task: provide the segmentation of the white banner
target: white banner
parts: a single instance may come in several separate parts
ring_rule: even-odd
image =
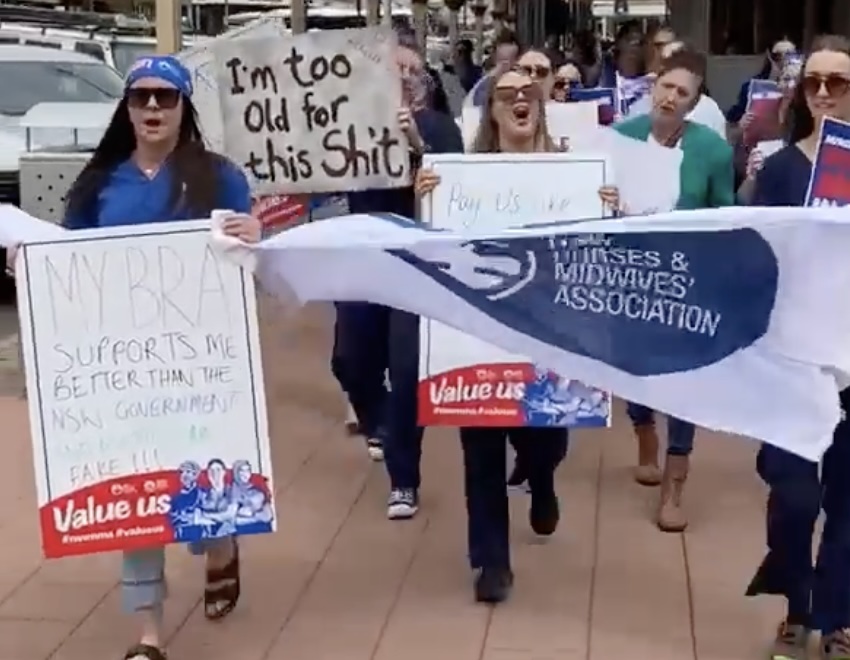
[[[850,211],[844,209],[728,208],[481,232],[438,231],[394,216],[346,216],[299,227],[259,244],[258,276],[269,291],[295,294],[299,300],[372,301],[437,320],[517,354],[529,356],[535,363],[708,428],[751,436],[814,460],[823,454],[841,414],[837,391],[850,383]]]

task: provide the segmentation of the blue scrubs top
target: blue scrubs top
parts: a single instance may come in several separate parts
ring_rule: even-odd
[[[186,208],[170,209],[171,185],[171,171],[167,162],[152,179],[147,177],[131,159],[116,167],[110,175],[97,200],[97,213],[80,216],[67,214],[62,224],[68,229],[83,229],[196,219],[198,215]],[[238,213],[251,213],[251,197],[248,182],[243,172],[232,163],[224,162],[219,173],[218,194],[216,208],[231,210]]]

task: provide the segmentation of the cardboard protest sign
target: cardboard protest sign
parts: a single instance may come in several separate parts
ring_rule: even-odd
[[[253,276],[220,256],[210,247],[208,220],[75,232],[23,246],[18,263],[19,309],[43,547],[46,557],[86,554],[273,531],[275,527],[271,463]]]
[[[821,126],[819,141],[806,198],[806,206],[845,206],[850,204],[850,124],[829,118],[825,118]]]
[[[198,114],[199,123],[205,139],[210,148],[219,153],[224,153],[223,123],[216,75],[214,49],[235,39],[248,39],[281,38],[290,33],[284,16],[271,11],[239,28],[233,29],[179,53],[176,57],[192,72],[193,86],[193,103]]]
[[[327,30],[280,38],[236,40],[221,44],[215,51],[217,76],[224,127],[225,153],[246,171],[254,191],[260,194],[311,193],[398,187],[410,184],[408,143],[398,124],[397,114],[401,104],[401,85],[394,58],[395,39],[390,28],[366,28],[354,30]]]
[[[606,426],[610,420],[610,397],[606,393],[569,378],[569,374],[556,374],[545,364],[535,364],[526,357],[514,355],[480,339],[433,320],[422,317],[420,324],[420,357],[418,416],[421,425],[476,426]],[[496,232],[528,223],[539,224],[572,218],[602,217],[603,211],[597,190],[609,180],[611,167],[604,157],[580,157],[561,154],[462,155],[427,156],[425,166],[433,168],[442,180],[426,204],[426,222],[438,229]],[[534,278],[537,267],[534,259],[515,269],[510,257],[506,258],[504,272],[498,268],[499,242],[488,246],[488,269],[465,272],[488,289],[491,300],[508,295]]]

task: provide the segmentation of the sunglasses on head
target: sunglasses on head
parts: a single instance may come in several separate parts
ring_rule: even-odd
[[[519,71],[532,78],[547,78],[551,73],[551,68],[543,65],[526,65],[518,67]]]
[[[519,87],[508,86],[502,87],[496,87],[494,91],[494,100],[499,102],[512,104],[519,100],[521,95],[527,101],[535,101],[540,99],[542,95],[541,88],[535,84]]]
[[[136,108],[142,108],[147,107],[150,103],[151,98],[153,98],[156,106],[162,109],[174,109],[178,104],[180,97],[180,91],[174,88],[164,88],[131,88],[126,91],[125,95],[129,107]]]
[[[812,75],[808,75],[803,78],[801,82],[802,89],[805,95],[810,96],[814,96],[818,94],[822,87],[825,88],[827,95],[832,98],[838,98],[844,96],[850,89],[850,79],[838,74],[831,74],[826,76]]]

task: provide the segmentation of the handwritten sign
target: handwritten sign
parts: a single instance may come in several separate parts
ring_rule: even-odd
[[[248,39],[281,38],[290,33],[284,16],[271,12],[239,28],[233,29],[198,44],[179,53],[177,57],[192,74],[193,84],[193,101],[205,140],[210,148],[219,153],[223,153],[225,148],[224,142],[222,113],[219,101],[219,91],[215,65],[215,49],[235,39]]]
[[[826,117],[821,125],[819,141],[806,199],[806,206],[845,206],[850,204],[850,157],[850,124]]]
[[[253,282],[240,268],[220,259],[209,245],[209,223],[194,222],[69,233],[67,237],[24,246],[18,266],[22,342],[29,399],[37,489],[44,553],[49,557],[129,549],[232,535],[270,532],[275,528],[271,466]]]
[[[475,426],[604,426],[610,422],[610,398],[608,394],[553,372],[545,365],[534,365],[525,357],[513,355],[479,339],[433,320],[422,318],[420,332],[421,354],[418,399],[418,417],[421,425]],[[609,180],[610,167],[605,157],[580,157],[563,154],[428,156],[425,163],[439,174],[442,180],[426,206],[426,220],[435,228],[459,231],[467,229],[501,231],[508,228],[570,219],[599,218],[605,214],[597,191]],[[486,268],[469,267],[465,273],[447,273],[486,288],[491,301],[510,295],[533,280],[540,266],[531,252],[521,261],[505,251],[497,240],[477,252],[468,243],[459,248],[466,258],[457,262],[469,264],[469,255],[479,255]]]
[[[224,122],[225,153],[244,168],[258,194],[309,193],[405,186],[409,184],[409,147],[398,125],[397,113],[401,103],[401,87],[393,56],[395,41],[387,27],[352,30],[329,30],[283,38],[231,41],[216,50],[219,92]]]

